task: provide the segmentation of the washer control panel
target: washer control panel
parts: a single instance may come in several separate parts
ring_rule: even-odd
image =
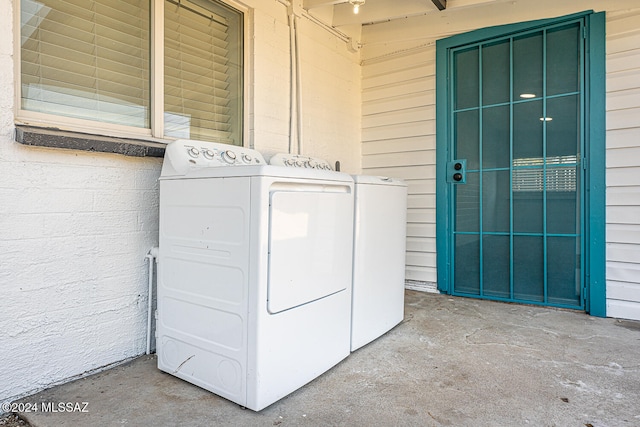
[[[269,164],[272,165],[289,167],[304,168],[323,170],[333,170],[327,161],[323,159],[300,155],[293,154],[279,153],[270,158]]]
[[[178,175],[183,175],[191,170],[203,168],[254,165],[265,165],[266,162],[263,157],[258,151],[247,148],[225,144],[203,141],[181,139],[172,142],[167,145],[165,153],[165,157],[161,176]]]

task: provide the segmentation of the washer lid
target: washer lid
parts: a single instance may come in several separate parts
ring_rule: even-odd
[[[362,184],[383,185],[408,186],[402,179],[381,176],[361,175],[352,175],[353,179],[356,184]]]

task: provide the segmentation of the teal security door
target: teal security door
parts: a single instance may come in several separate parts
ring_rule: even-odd
[[[583,155],[585,145],[585,19],[573,18],[464,44],[450,49],[447,58],[447,135],[445,177],[447,211],[438,217],[446,220],[448,293],[455,295],[585,309],[585,199],[584,194],[587,164]]]

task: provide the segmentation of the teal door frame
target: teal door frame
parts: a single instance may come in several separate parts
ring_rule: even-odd
[[[452,125],[449,112],[451,108],[450,75],[451,54],[454,49],[469,44],[569,21],[584,19],[585,30],[585,97],[584,164],[586,168],[583,196],[584,200],[584,265],[581,271],[585,288],[585,311],[593,316],[606,317],[605,234],[605,166],[605,100],[605,12],[585,11],[557,18],[525,22],[476,30],[437,41],[436,46],[436,232],[438,288],[443,293],[451,293],[453,289],[451,268],[453,260],[450,240],[452,200],[452,184],[447,182],[447,163],[452,160],[449,141],[452,137]]]

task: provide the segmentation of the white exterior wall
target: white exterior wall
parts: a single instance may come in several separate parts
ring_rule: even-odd
[[[590,9],[607,12],[607,143],[607,316],[640,319],[640,4],[635,0],[586,0],[579,2],[559,2],[555,0],[520,0],[516,2],[488,2],[467,7],[462,2],[451,0],[446,11],[368,26],[363,29],[363,125],[362,162],[364,172],[392,175],[406,179],[409,184],[409,216],[407,230],[407,278],[432,283],[436,281],[435,218],[435,41],[441,38],[485,27],[561,16]]]
[[[302,154],[326,159],[332,164],[340,160],[342,172],[360,173],[360,122],[361,118],[360,101],[360,55],[348,50],[345,42],[306,18],[301,16],[298,21],[300,62],[302,137]],[[289,62],[289,49],[290,39],[288,23],[287,8],[276,0],[254,0],[255,6],[254,63],[255,70],[253,89],[253,148],[260,150],[267,159],[276,153],[287,152],[289,145],[290,87]],[[294,140],[294,153],[298,144]],[[266,3],[270,5],[269,9],[264,8]]]
[[[406,279],[429,283],[434,291],[436,282],[435,203],[435,46],[405,51],[398,54],[363,61],[362,167],[365,174],[396,177],[406,181],[408,188]]]
[[[607,283],[607,316],[640,320],[640,7],[633,10],[610,11],[607,17],[607,202],[607,263],[606,267]]]
[[[147,282],[146,252],[158,242],[158,178],[163,160],[69,150],[23,146],[13,141],[14,119],[12,0],[0,0],[0,165],[0,290],[2,294],[2,315],[0,319],[0,402],[11,400],[111,364],[142,354],[146,348]],[[349,53],[344,42],[302,17],[300,23],[304,130],[304,153],[342,162],[343,170],[356,173],[360,171],[360,99],[358,54]],[[287,150],[289,122],[289,40],[286,7],[276,0],[254,0],[253,21],[249,22],[250,39],[253,33],[252,77],[254,85],[249,84],[250,143],[267,155]]]

